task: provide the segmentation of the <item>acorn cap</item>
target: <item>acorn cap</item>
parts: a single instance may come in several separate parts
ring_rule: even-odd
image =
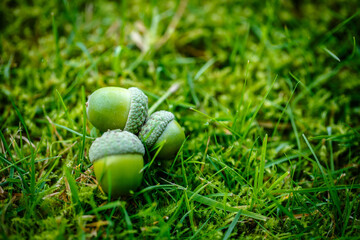
[[[148,99],[146,95],[139,89],[134,87],[127,89],[130,91],[131,99],[130,108],[127,121],[124,130],[132,133],[137,134],[140,130],[147,117],[148,109]]]
[[[174,115],[170,112],[162,110],[154,113],[150,116],[142,128],[139,134],[139,138],[144,142],[147,147],[147,148],[151,148],[153,146],[164,131],[167,126],[171,121],[175,119]]]
[[[125,131],[117,130],[111,130],[113,131],[108,131],[104,133],[101,137],[97,138],[92,144],[89,151],[89,157],[91,162],[93,162],[104,157],[113,155],[130,154],[139,154],[144,155],[145,151],[144,147],[140,140],[133,134],[129,132]]]

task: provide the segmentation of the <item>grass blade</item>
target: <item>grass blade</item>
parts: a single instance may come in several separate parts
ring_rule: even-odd
[[[205,71],[214,64],[216,60],[214,59],[216,58],[212,58],[206,62],[200,69],[196,74],[194,78],[194,80],[198,80]]]
[[[248,125],[242,137],[242,141],[244,140],[251,128],[253,122],[259,111],[260,110],[272,89],[276,81],[278,76],[276,74],[276,76],[273,81],[271,85],[269,90],[267,92],[263,98],[261,102],[256,109],[254,113],[248,123]]]
[[[82,142],[81,146],[80,155],[81,164],[85,163],[84,162],[85,148],[86,130],[86,121],[87,119],[86,108],[85,91],[84,86],[82,86],[81,91],[82,108],[83,112],[83,121],[82,138]],[[77,164],[79,164],[78,162]]]
[[[167,92],[156,101],[148,111],[148,115],[150,115],[155,112],[155,111],[161,104],[163,102],[171,95],[177,91],[180,87],[180,84],[178,83],[174,83],[167,91]]]
[[[201,195],[199,194],[197,194],[185,189],[182,189],[188,192],[188,196],[193,199],[193,200],[203,204],[209,206],[222,210],[224,210],[230,212],[234,212],[238,213],[239,211],[239,209],[234,207],[229,206],[217,201]],[[255,219],[263,221],[266,221],[267,219],[268,218],[260,214],[251,212],[243,209],[241,211],[241,215],[249,217]]]
[[[333,190],[334,186],[334,185],[333,181],[330,181],[325,173],[325,172],[318,159],[314,151],[309,142],[304,134],[302,135],[305,141],[313,155],[315,159],[322,174],[324,180],[329,191],[333,201],[338,211],[339,216],[343,215],[342,214],[342,212],[340,208],[340,201],[337,192]],[[331,178],[331,175],[328,176]]]
[[[73,129],[74,129],[74,125],[72,119],[70,117],[68,109],[65,104],[61,95],[59,91],[56,88],[56,92],[60,101],[62,108],[63,106],[64,111],[69,123],[70,123],[70,127]]]
[[[261,159],[259,173],[258,188],[261,189],[263,184],[264,171],[265,167],[265,161],[266,153],[267,143],[268,135],[266,134],[264,139],[263,142],[261,155]]]
[[[239,211],[238,212],[233,220],[230,225],[227,231],[226,232],[224,237],[223,240],[227,240],[230,236],[236,225],[241,215],[242,210],[241,212],[241,210]]]
[[[77,187],[75,179],[74,179],[69,170],[66,166],[64,169],[66,178],[70,188],[70,190],[72,202],[73,207],[77,213],[80,211],[81,207],[80,201],[78,193],[78,187]]]
[[[196,93],[193,79],[190,73],[188,73],[187,76],[187,82],[189,86],[190,92],[191,95],[194,102],[197,107],[200,105],[200,101],[199,100]]]
[[[332,57],[339,62],[341,62],[340,58],[338,57],[332,52],[327,48],[325,47],[323,47],[323,50],[326,52]]]
[[[313,193],[329,191],[329,188],[327,187],[316,187],[312,188],[294,189],[282,189],[272,190],[271,193],[272,194],[294,193]],[[334,191],[347,190],[356,189],[360,189],[360,184],[355,184],[353,185],[338,185],[333,187],[332,190]]]
[[[121,201],[113,201],[115,202],[111,202],[104,205],[91,210],[85,214],[92,214],[96,212],[99,212],[104,211],[110,209],[116,208],[117,207],[121,207],[122,205]]]

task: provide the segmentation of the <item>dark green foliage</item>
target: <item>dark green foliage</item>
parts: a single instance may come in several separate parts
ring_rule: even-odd
[[[168,239],[195,239],[332,238],[358,237],[360,233],[360,90],[359,1],[270,1],[120,1],[48,1],[2,0],[0,4],[0,239],[78,239],[83,238]],[[142,187],[126,198],[110,199],[98,187],[88,156],[89,147],[95,136],[100,136],[86,120],[85,97],[103,86],[139,87],[149,97],[149,111],[170,110],[185,130],[187,138],[175,160],[167,164],[147,159]]]

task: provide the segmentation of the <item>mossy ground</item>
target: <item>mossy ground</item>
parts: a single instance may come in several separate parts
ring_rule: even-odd
[[[317,238],[343,238],[360,236],[360,171],[360,64],[359,37],[360,15],[358,1],[275,1],[118,1],[37,1],[3,0],[0,4],[0,138],[0,239],[68,239],[93,238],[162,239]],[[155,161],[147,165],[141,187],[132,196],[111,200],[98,189],[87,153],[95,133],[86,118],[84,107],[86,96],[103,86],[139,87],[148,95],[150,107],[163,96],[167,99],[156,108],[172,111],[186,132],[187,139],[176,160],[160,165]]]

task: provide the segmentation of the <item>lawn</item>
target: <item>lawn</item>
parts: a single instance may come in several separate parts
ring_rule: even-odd
[[[360,238],[360,19],[359,0],[342,1],[202,1],[198,0],[156,1],[89,1],[1,0],[0,8],[0,239],[268,239]],[[177,156],[167,162],[146,157],[141,186],[129,195],[117,198],[106,195],[97,183],[89,156],[89,149],[95,138],[101,135],[87,119],[85,104],[89,95],[97,89],[108,86],[137,87],[148,96],[150,109],[172,111],[185,132],[186,138]]]

